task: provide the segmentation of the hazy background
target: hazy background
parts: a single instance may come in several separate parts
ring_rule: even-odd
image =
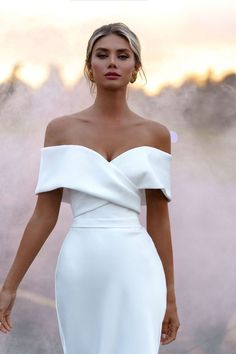
[[[116,22],[124,22],[137,34],[141,41],[144,69],[148,80],[147,85],[140,77],[135,84],[129,86],[128,101],[130,108],[143,116],[164,123],[172,133],[172,201],[169,205],[174,249],[176,291],[181,326],[176,342],[161,348],[161,354],[232,354],[236,353],[235,234],[236,168],[235,164],[236,104],[236,28],[233,22],[236,14],[236,6],[232,1],[216,2],[199,0],[190,4],[185,1],[170,2],[146,1],[53,1],[34,4],[28,1],[0,3],[0,21],[1,25],[0,42],[0,191],[1,195],[0,224],[0,283],[3,281],[14,257],[26,224],[32,213],[36,200],[34,193],[38,175],[40,152],[47,122],[54,117],[79,111],[93,103],[94,99],[82,74],[87,41],[94,30],[101,25]],[[13,312],[13,331],[7,334],[0,333],[0,354],[62,354],[54,303],[54,273],[58,253],[72,218],[69,205],[62,203],[58,223],[21,283]],[[142,221],[145,225],[145,208],[142,213]]]

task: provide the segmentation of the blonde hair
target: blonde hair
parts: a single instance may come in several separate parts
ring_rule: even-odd
[[[119,23],[113,23],[106,25],[101,26],[94,31],[89,40],[87,46],[85,63],[84,70],[84,74],[90,85],[90,90],[92,90],[95,85],[94,83],[90,81],[89,76],[89,66],[91,62],[92,51],[94,46],[98,39],[99,39],[110,34],[115,34],[124,38],[128,41],[132,50],[134,54],[135,60],[135,66],[137,66],[138,72],[142,69],[142,71],[146,80],[146,77],[142,66],[141,57],[141,46],[138,38],[134,32],[130,30],[128,26],[123,23],[117,22]]]

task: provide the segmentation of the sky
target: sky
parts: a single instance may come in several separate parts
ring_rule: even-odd
[[[34,1],[24,0],[19,1],[13,0],[6,1],[0,0],[0,82],[4,82],[9,76],[15,64],[20,63],[21,65],[17,72],[19,78],[33,87],[39,87],[48,78],[50,65],[57,65],[64,85],[73,86],[83,74],[83,68],[87,42],[93,31],[102,25],[114,22],[122,22],[129,26],[137,35],[141,43],[143,67],[147,80],[139,76],[135,84],[150,93],[156,93],[162,85],[169,84],[177,86],[188,76],[197,77],[199,81],[204,80],[210,69],[212,77],[218,80],[228,72],[236,71],[236,27],[235,23],[236,13],[236,2],[231,0],[220,1],[204,0],[194,0],[190,2],[185,0],[170,1],[148,0],[99,1],[67,0]]]

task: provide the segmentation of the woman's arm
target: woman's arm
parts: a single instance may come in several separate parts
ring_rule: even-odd
[[[147,219],[146,223],[148,232],[152,238],[163,265],[166,279],[167,291],[167,307],[165,316],[162,327],[162,344],[166,344],[175,339],[180,324],[179,322],[176,305],[174,277],[173,253],[172,249],[171,232],[168,206],[168,202],[162,191],[159,189],[146,189],[147,213]],[[158,131],[156,135],[156,141],[158,141],[158,147],[166,152],[171,153],[171,142],[169,130],[163,126]]]
[[[48,192],[39,194],[35,209],[25,229],[14,260],[0,292],[0,329],[4,334],[11,330],[12,327],[11,322],[11,311],[15,301],[17,289],[22,279],[46,240],[55,226],[58,216],[62,194],[62,189],[58,189]]]
[[[10,331],[12,326],[10,316],[13,305],[15,300],[17,289],[22,279],[46,240],[52,231],[57,221],[62,197],[63,188],[59,188],[54,190],[42,193],[39,193],[34,211],[26,226],[14,260],[1,289],[0,294],[0,331],[5,332]],[[44,146],[49,146],[54,144],[55,135],[54,122],[50,122],[47,127],[45,137]]]
[[[25,228],[22,238],[13,263],[3,285],[3,289],[7,289],[13,291],[15,291],[33,261],[44,243],[52,231],[57,221],[62,197],[63,188],[59,188],[48,192],[39,193],[35,208],[33,213]],[[44,146],[56,145],[54,144],[58,136],[58,119],[56,118],[49,122],[46,128],[44,140]]]
[[[147,230],[152,238],[162,262],[165,273],[166,278],[167,290],[167,301],[170,302],[175,301],[174,277],[173,262],[173,257],[170,226],[168,207],[168,203],[162,193],[159,189],[150,189],[146,190],[147,208]]]
[[[163,265],[166,279],[167,291],[167,307],[162,329],[162,344],[168,344],[176,338],[177,331],[180,326],[177,312],[176,303],[174,281],[173,256],[172,247],[170,225],[168,207],[168,203],[160,189],[150,189],[146,190],[147,208],[147,230],[151,237],[154,243]]]
[[[39,194],[35,209],[25,229],[16,254],[15,258],[3,285],[4,290],[16,291],[22,279],[44,243],[52,231],[57,221],[62,195],[62,189],[57,189],[49,192]]]

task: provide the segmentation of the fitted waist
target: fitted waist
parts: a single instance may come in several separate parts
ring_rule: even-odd
[[[95,217],[97,216],[89,217],[83,217],[83,215],[80,215],[74,218],[71,225],[71,228],[76,228],[85,227],[92,228],[90,227],[113,228],[120,228],[125,227],[125,228],[129,227],[133,228],[134,227],[140,227],[141,225],[138,215],[137,213],[136,215],[124,217]]]

